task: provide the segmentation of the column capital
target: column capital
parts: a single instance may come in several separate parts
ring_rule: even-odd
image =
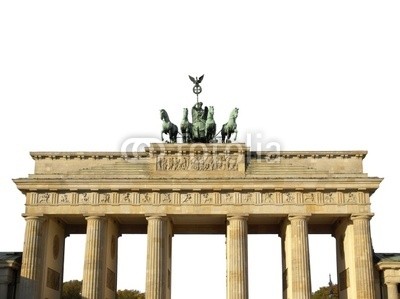
[[[288,219],[289,221],[296,220],[304,220],[308,221],[308,220],[311,216],[311,214],[290,214],[288,215]]]
[[[33,214],[34,215],[28,214],[22,214],[23,218],[26,220],[38,220],[42,221],[46,220],[46,217],[42,214],[35,214],[37,215]]]
[[[84,216],[86,220],[93,219],[103,219],[107,216],[104,214],[83,214],[83,216]]]
[[[150,220],[157,219],[164,220],[168,219],[167,214],[146,214],[145,216],[147,221]]]
[[[384,283],[389,286],[390,285],[396,285],[397,287],[397,283],[395,279],[391,280],[386,281],[385,279]]]
[[[356,214],[351,214],[350,218],[352,221],[355,220],[359,220],[366,219],[364,220],[369,220],[375,215],[372,213],[354,213]]]
[[[247,220],[249,216],[249,214],[228,214],[227,216],[227,220],[236,220],[234,219],[243,220]]]

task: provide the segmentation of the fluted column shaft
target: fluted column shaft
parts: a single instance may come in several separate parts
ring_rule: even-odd
[[[104,233],[105,219],[101,216],[90,216],[86,217],[87,223],[86,241],[85,256],[83,276],[82,294],[82,298],[87,299],[103,299],[104,295],[103,293],[104,285],[104,262],[105,258],[104,254],[105,250],[104,238],[105,232]]]
[[[227,299],[248,299],[248,243],[247,239],[248,231],[247,216],[237,215],[228,217],[227,234]]]
[[[293,299],[311,299],[311,288],[310,265],[309,253],[308,232],[308,228],[307,223],[308,219],[308,215],[290,215],[289,219],[291,227],[292,260],[292,268],[291,266],[292,273],[291,277],[292,281],[292,291]]]
[[[34,216],[29,216],[25,218],[26,222],[25,237],[22,260],[21,271],[21,275],[19,287],[19,298],[39,298],[40,296],[42,278],[43,250],[42,237],[43,223],[44,219],[42,217]]]
[[[397,283],[386,283],[387,289],[388,299],[399,299],[398,291],[397,287]]]
[[[353,223],[354,239],[354,256],[355,260],[356,282],[356,289],[358,298],[363,299],[375,299],[374,283],[373,260],[372,249],[372,245],[370,233],[370,225],[369,225],[372,214],[355,214],[350,217]]]
[[[146,282],[146,299],[166,299],[167,267],[167,262],[165,253],[167,249],[166,238],[167,240],[167,220],[165,216],[155,216],[147,217],[148,224],[147,233],[147,259]]]

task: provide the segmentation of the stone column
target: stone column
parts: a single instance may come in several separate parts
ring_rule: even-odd
[[[399,299],[397,285],[397,283],[388,282],[386,283],[387,289],[388,299]]]
[[[354,252],[355,264],[356,290],[358,298],[375,299],[374,280],[372,246],[369,222],[373,215],[371,214],[354,214],[350,217],[353,223],[354,239]]]
[[[308,233],[308,228],[307,223],[309,215],[289,215],[289,219],[291,227],[291,262],[290,260],[292,275],[291,273],[292,297],[294,299],[311,299],[311,289],[310,266],[309,254]]]
[[[87,299],[104,299],[104,292],[105,285],[104,276],[105,248],[104,239],[105,231],[104,233],[105,219],[103,216],[86,216],[87,224],[86,243],[82,290],[82,298]]]
[[[19,289],[19,298],[23,299],[28,298],[40,298],[40,295],[42,283],[42,276],[43,252],[42,231],[44,218],[36,216],[28,216],[25,218],[26,222],[25,237],[23,251],[21,270]]]
[[[168,247],[168,235],[167,231],[168,225],[168,219],[162,215],[153,215],[146,218],[148,222],[147,233],[147,259],[146,282],[146,299],[160,299],[171,298],[168,289]]]
[[[10,266],[7,262],[3,264],[0,264],[0,298],[8,298],[8,285],[13,282],[14,277],[13,276],[13,269],[11,264]]]
[[[234,215],[228,216],[227,231],[227,299],[248,299],[248,257],[247,238],[248,232],[247,215]]]
[[[8,298],[8,283],[0,281],[0,298]]]

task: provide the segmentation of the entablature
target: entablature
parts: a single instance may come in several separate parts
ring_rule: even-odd
[[[381,179],[363,174],[362,161],[366,154],[364,151],[316,152],[251,152],[245,144],[231,144],[152,144],[143,152],[126,154],[105,152],[68,153],[64,152],[49,153],[41,152],[32,153],[35,163],[35,172],[28,177],[14,180],[17,186],[26,196],[26,212],[42,213],[52,211],[73,211],[78,214],[88,210],[96,211],[125,209],[131,213],[146,213],[156,208],[166,212],[181,214],[196,210],[211,211],[224,214],[230,211],[243,209],[249,213],[284,213],[288,206],[292,212],[299,210],[308,212],[329,213],[332,209],[337,213],[341,214],[370,211],[370,196],[379,186]]]

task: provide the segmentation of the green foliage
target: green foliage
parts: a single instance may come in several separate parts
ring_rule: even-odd
[[[70,280],[72,281],[64,282],[63,284],[62,295],[61,299],[81,299],[82,281],[74,280]],[[145,299],[145,294],[140,292],[136,290],[118,290],[116,298],[119,299]]]
[[[117,299],[145,299],[145,294],[140,292],[136,290],[128,290],[124,289],[126,290],[118,290],[117,295]]]
[[[82,281],[74,280],[70,280],[72,281],[65,282],[63,283],[62,294],[62,299],[81,299],[81,295],[80,295],[82,288]]]
[[[321,287],[320,289],[313,293],[311,298],[314,299],[327,299],[331,298],[335,299],[339,298],[338,293],[338,288],[337,284],[331,286],[333,291],[332,297],[329,297],[331,288],[329,286]]]

